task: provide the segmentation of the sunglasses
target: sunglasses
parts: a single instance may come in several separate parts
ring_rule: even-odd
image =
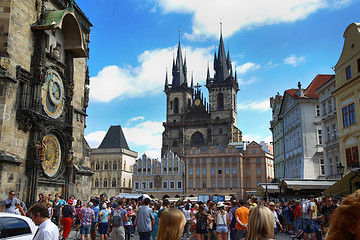
[[[13,195],[14,197],[15,193],[9,195]]]

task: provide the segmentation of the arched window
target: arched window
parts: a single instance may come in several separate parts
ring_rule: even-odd
[[[177,147],[177,140],[173,140],[173,145],[172,143],[173,147]]]
[[[96,162],[95,168],[96,170],[100,170],[100,166],[99,162]]]
[[[95,185],[95,187],[99,187],[99,179],[96,178],[95,181],[94,187]]]
[[[192,100],[188,99],[188,109],[190,109],[191,105],[191,101]]]
[[[219,134],[220,136],[223,132],[222,128],[220,128],[219,130]]]
[[[204,146],[204,137],[202,133],[198,132],[194,133],[191,137],[191,147],[199,147]]]
[[[125,181],[126,181],[124,177],[123,182],[123,187],[125,187]]]
[[[107,179],[105,177],[103,187],[105,187],[106,189],[107,185]]]
[[[117,162],[115,160],[113,163],[113,170],[117,170]]]
[[[116,179],[114,177],[112,180],[112,187],[116,187]]]
[[[104,170],[108,170],[108,162],[106,161],[104,165]]]
[[[218,104],[218,109],[223,109],[224,107],[224,102],[223,93],[218,93],[217,98],[218,102],[217,100]]]
[[[131,179],[129,179],[129,188],[131,188]]]
[[[100,187],[101,187],[103,182],[102,183],[102,178],[100,178],[99,185],[100,183]]]
[[[124,161],[124,165],[123,170],[126,170],[126,161]]]
[[[111,170],[112,165],[111,162],[111,160],[108,165],[110,170]]]
[[[174,113],[179,113],[179,102],[178,98],[175,98],[174,101]]]

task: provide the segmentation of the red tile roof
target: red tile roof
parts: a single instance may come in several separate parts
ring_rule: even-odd
[[[322,85],[326,82],[333,78],[336,75],[327,74],[329,75],[324,74],[320,74],[318,75],[317,75],[306,89],[303,89],[304,93],[304,96],[307,98],[317,98],[320,96],[314,92]],[[300,97],[297,94],[299,89],[289,89],[285,91],[291,96],[296,99]]]

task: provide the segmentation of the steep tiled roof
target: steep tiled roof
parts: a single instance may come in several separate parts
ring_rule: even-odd
[[[131,150],[129,148],[126,140],[124,134],[120,125],[116,125],[118,126],[111,126],[105,136],[103,140],[98,148],[100,149],[117,148],[123,148],[129,150]]]
[[[315,93],[318,88],[326,82],[334,77],[335,77],[335,75],[327,74],[329,75],[324,74],[320,74],[316,76],[306,89],[302,89],[300,90],[304,91],[304,97],[309,98],[318,98],[319,96],[319,95]],[[299,89],[290,89],[286,90],[286,92],[295,99],[299,98]]]

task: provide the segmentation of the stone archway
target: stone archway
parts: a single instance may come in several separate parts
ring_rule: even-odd
[[[194,133],[191,137],[191,147],[199,147],[204,146],[204,137],[202,133],[198,131]]]

